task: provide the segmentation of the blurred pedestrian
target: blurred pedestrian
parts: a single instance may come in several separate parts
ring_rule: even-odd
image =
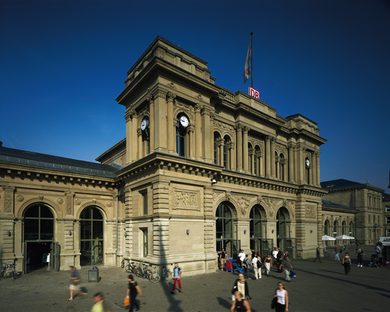
[[[235,299],[232,303],[230,310],[230,312],[251,312],[251,309],[250,304],[248,300],[244,298],[243,294],[239,291],[236,291],[234,294]]]
[[[346,252],[343,258],[342,263],[344,267],[345,273],[345,275],[348,275],[351,269],[351,259],[348,252]]]
[[[232,301],[235,301],[235,293],[238,291],[242,294],[243,298],[247,299],[251,299],[249,292],[249,287],[247,282],[245,279],[244,274],[240,273],[234,283],[232,289]]]
[[[85,294],[84,292],[80,290],[80,282],[81,280],[79,271],[77,270],[75,266],[70,266],[71,271],[69,289],[69,293],[70,295],[68,300],[70,301],[74,299],[78,294]]]
[[[362,248],[359,247],[357,251],[357,267],[363,267],[363,252]]]
[[[128,275],[128,281],[127,298],[128,296],[130,302],[129,305],[129,312],[133,312],[135,308],[137,312],[140,308],[140,304],[137,298],[142,296],[142,290],[138,284],[134,279],[133,275],[132,274]]]
[[[291,279],[290,274],[293,268],[292,264],[290,260],[287,252],[286,252],[283,257],[282,260],[282,267],[284,271],[285,275],[285,280],[289,282]]]
[[[95,294],[94,297],[95,304],[92,306],[91,311],[92,312],[103,312],[105,311],[104,306],[104,297],[102,293],[100,292],[99,292]]]
[[[276,312],[287,312],[289,303],[288,293],[286,289],[284,284],[281,282],[279,282],[275,291],[274,298],[276,298],[276,302],[275,303],[274,308]]]
[[[261,257],[256,254],[254,254],[254,256],[252,260],[252,266],[254,274],[256,280],[260,278],[262,278],[261,269]]]
[[[267,255],[264,262],[266,274],[268,278],[270,275],[272,260],[272,259],[271,255]]]
[[[314,260],[315,263],[317,261],[318,259],[321,264],[320,249],[318,246],[316,249],[316,256]]]
[[[173,280],[173,287],[171,291],[172,294],[174,294],[177,287],[179,292],[182,292],[182,288],[181,279],[182,271],[177,262],[176,264],[175,262],[172,274]]]

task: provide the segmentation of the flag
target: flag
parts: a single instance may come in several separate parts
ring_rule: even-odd
[[[252,76],[252,39],[251,37],[250,39],[247,52],[244,69],[244,83],[246,83],[248,79]],[[251,32],[251,36],[252,38],[252,33]]]

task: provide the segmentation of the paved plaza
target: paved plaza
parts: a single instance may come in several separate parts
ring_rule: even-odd
[[[390,267],[372,268],[366,267],[362,268],[352,267],[351,275],[345,276],[341,265],[331,261],[325,261],[321,263],[309,261],[294,261],[294,270],[297,274],[297,278],[287,284],[290,300],[290,311],[384,311],[390,309]],[[37,271],[27,274],[16,280],[4,279],[0,281],[0,312],[83,311],[89,311],[93,303],[92,295],[98,291],[104,292],[110,311],[126,311],[120,306],[126,292],[127,280],[127,274],[120,268],[109,268],[101,267],[100,271],[101,281],[97,283],[87,282],[88,268],[81,269],[82,285],[87,287],[89,291],[88,296],[78,297],[72,302],[67,302],[68,294],[67,288],[69,272],[55,272]],[[174,295],[170,294],[170,286],[165,282],[154,284],[145,280],[137,279],[143,290],[141,311],[190,311],[228,311],[230,304],[230,291],[236,276],[231,273],[223,272],[187,277],[183,271],[183,292]],[[273,272],[271,277],[248,281],[250,290],[252,311],[270,311],[270,303],[276,284],[282,277],[281,273]]]

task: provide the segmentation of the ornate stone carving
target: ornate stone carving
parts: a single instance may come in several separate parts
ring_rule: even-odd
[[[18,202],[22,202],[24,199],[24,197],[20,194],[19,193],[16,197],[16,199]]]
[[[5,187],[4,190],[5,191],[4,196],[4,211],[7,212],[11,212],[13,207],[13,196],[14,188],[9,187]]]
[[[238,206],[238,209],[240,209],[242,215],[245,215],[247,210],[248,210],[249,206],[250,200],[248,197],[242,196],[235,196],[234,198]]]
[[[174,207],[177,209],[183,209],[198,210],[200,205],[200,196],[199,192],[194,191],[182,190],[176,190],[173,195],[173,199]]]
[[[312,205],[307,205],[305,208],[305,216],[306,218],[315,219],[316,217],[316,207]]]
[[[81,204],[81,200],[77,198],[75,201],[76,206],[77,205],[80,205]]]
[[[57,198],[57,203],[61,205],[63,204],[64,200],[61,198]]]
[[[224,134],[228,133],[231,137],[233,137],[235,132],[235,130],[233,126],[217,121],[214,121],[214,127],[217,129],[222,130],[220,131],[225,133]]]
[[[112,202],[111,201],[107,201],[106,204],[107,207],[112,207]]]

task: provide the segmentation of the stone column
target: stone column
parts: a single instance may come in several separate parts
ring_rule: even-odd
[[[265,153],[265,174],[266,178],[270,178],[271,174],[271,149],[270,140],[271,140],[270,136],[266,136]]]
[[[317,186],[320,186],[320,153],[318,150],[316,153],[315,151],[314,157],[316,160],[316,169],[315,167],[316,173],[316,178],[315,182]]]
[[[292,183],[294,182],[293,169],[294,164],[293,159],[293,146],[290,142],[288,145],[288,182]]]
[[[125,116],[126,124],[126,162],[129,163],[133,161],[132,155],[133,157],[133,153],[134,145],[133,147],[131,143],[132,133],[132,116],[134,112],[132,111],[127,111]]]
[[[148,98],[149,104],[149,128],[150,134],[149,132],[150,148],[150,153],[154,153],[153,152],[155,148],[155,119],[154,104],[154,100],[153,96],[151,96]]]
[[[167,124],[167,112],[166,93],[161,90],[157,90],[154,95],[154,111],[155,117],[154,115],[155,123],[154,121],[155,127],[154,131],[155,137],[155,150],[162,151],[167,151],[168,147],[167,132],[166,134]]]
[[[138,155],[137,159],[141,159],[144,155],[143,154],[143,144],[142,135],[142,131],[139,127],[137,130],[137,134],[138,150]]]
[[[300,145],[297,150],[297,157],[296,161],[297,169],[297,181],[299,184],[303,184],[305,180],[305,172],[304,156],[303,149]]]
[[[130,144],[132,145],[132,160],[135,161],[138,159],[138,117],[135,112],[134,112],[132,116],[132,125],[131,136],[131,140]]]
[[[211,112],[210,108],[206,107],[205,105],[201,111],[203,130],[202,128],[203,132],[202,139],[203,137],[203,142],[204,160],[207,162],[213,162],[213,158],[211,153],[212,149],[211,136],[212,132],[211,125],[211,117],[210,119]]]
[[[177,152],[176,151],[175,147],[176,139],[175,118],[174,120],[174,100],[176,96],[172,93],[168,91],[167,98],[167,132],[168,148],[168,152],[173,153]]]
[[[237,139],[236,144],[236,150],[237,154],[236,158],[237,168],[238,171],[242,171],[243,166],[242,161],[242,154],[243,150],[242,145],[243,147],[242,138],[242,127],[241,125],[237,125],[236,128],[236,135]]]
[[[195,157],[195,129],[194,125],[190,125],[188,128],[189,147],[189,158],[194,159]]]
[[[248,135],[249,129],[248,127],[244,127],[243,130],[243,142],[242,146],[243,152],[243,166],[244,172],[248,172]]]
[[[198,160],[202,160],[203,156],[202,136],[201,116],[200,111],[201,113],[201,106],[198,104],[196,104],[194,109],[195,109],[195,157]]]
[[[276,162],[275,155],[275,138],[271,138],[270,142],[271,164],[271,176],[272,178],[276,178],[276,171],[275,160]]]

